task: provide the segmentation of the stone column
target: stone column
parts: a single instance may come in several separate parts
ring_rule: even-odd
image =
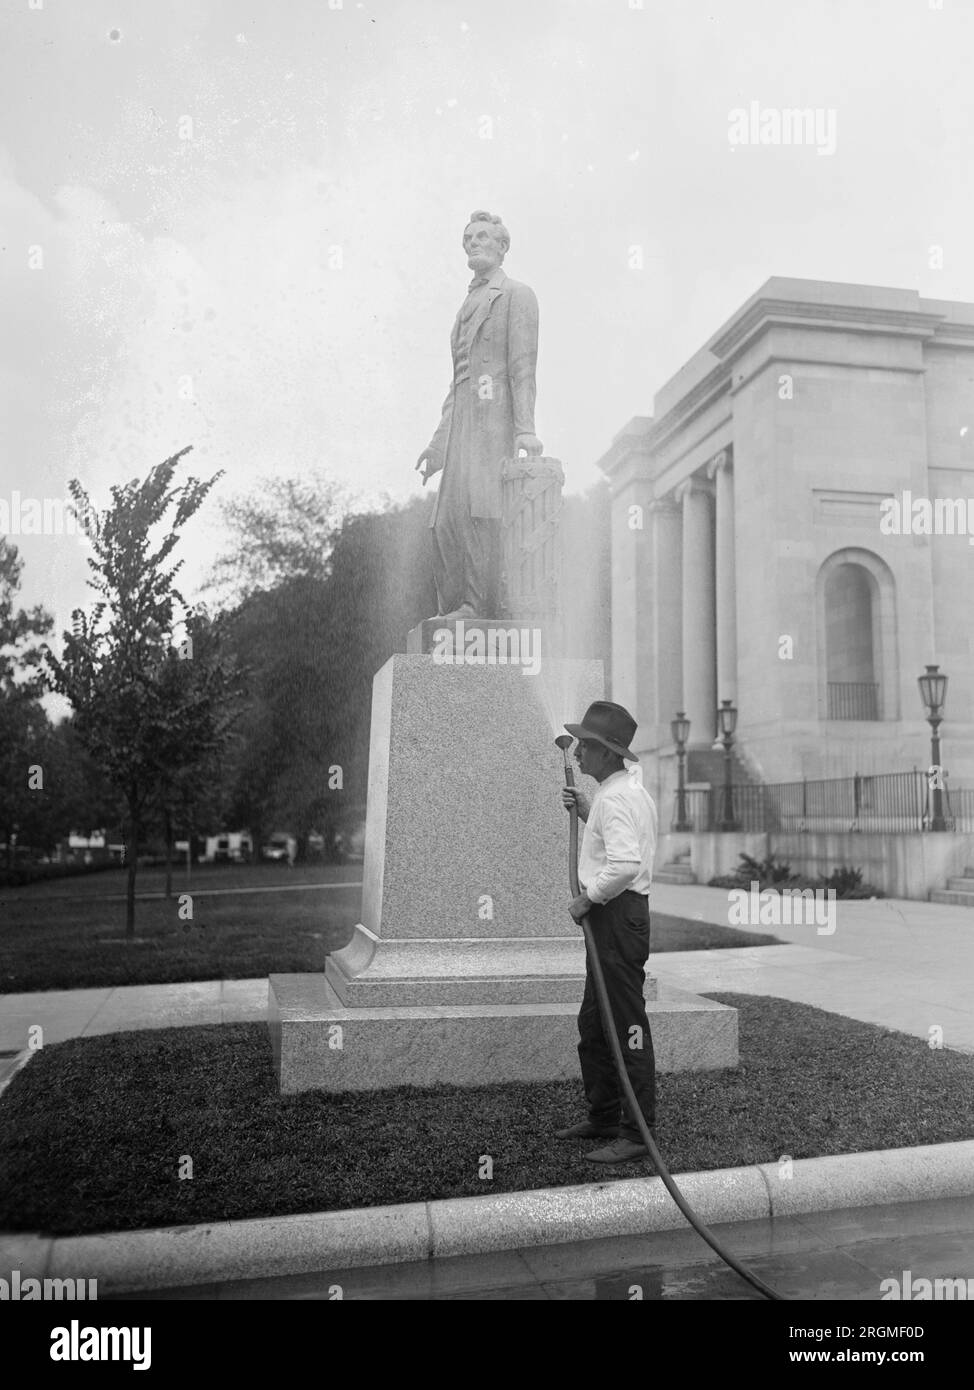
[[[729,699],[737,701],[736,569],[735,556],[734,487],[730,450],[722,450],[708,465],[707,476],[715,482],[715,584],[717,691],[718,700]]]
[[[683,686],[684,708],[691,722],[690,743],[697,746],[712,744],[716,735],[716,651],[714,565],[712,525],[712,485],[694,475],[679,485],[676,494],[683,504],[682,607],[683,625]]]
[[[674,496],[670,494],[653,502],[650,507],[652,531],[652,599],[651,622],[657,731],[657,744],[664,745],[670,742],[669,723],[682,706],[683,692],[682,531],[682,511]]]

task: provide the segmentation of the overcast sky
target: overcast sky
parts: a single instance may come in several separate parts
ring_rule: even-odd
[[[0,238],[3,305],[0,380],[4,417],[0,496],[63,497],[76,474],[103,504],[109,488],[192,443],[192,472],[227,471],[183,549],[190,593],[220,544],[216,500],[270,472],[322,469],[368,493],[419,494],[414,462],[434,429],[451,372],[448,332],[470,276],[459,243],[468,213],[482,206],[503,216],[513,239],[504,270],[535,288],[541,311],[537,428],[548,452],[564,460],[571,492],[597,480],[596,460],[630,416],[651,413],[653,392],[772,274],[913,288],[930,297],[974,300],[972,0],[677,0],[496,0],[490,5],[434,0],[32,0],[0,0]],[[20,537],[27,602],[45,601],[63,621],[85,596],[85,548],[74,539]],[[732,144],[732,111],[760,107],[834,111],[834,147]],[[931,268],[930,246],[943,247],[943,268]]]

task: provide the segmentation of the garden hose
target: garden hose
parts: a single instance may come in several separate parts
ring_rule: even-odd
[[[784,1301],[784,1297],[763,1281],[727,1250],[713,1233],[695,1213],[679,1189],[664,1163],[638,1103],[626,1070],[622,1050],[617,1034],[593,931],[587,914],[580,920],[602,1017],[603,1031],[609,1042],[623,1092],[654,1166],[666,1189],[687,1221],[728,1267],[732,1269],[769,1300]],[[569,878],[573,897],[578,897],[581,891],[578,876],[578,809],[576,801],[570,809]],[[566,783],[572,789],[575,785],[568,749],[573,740],[566,734],[555,740],[564,755]]]

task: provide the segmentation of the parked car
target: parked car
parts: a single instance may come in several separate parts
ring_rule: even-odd
[[[239,863],[246,862],[251,858],[252,844],[248,832],[225,832],[218,835],[206,837],[206,847],[201,862],[224,863]]]
[[[297,845],[295,838],[284,833],[278,833],[271,836],[261,851],[262,857],[268,860],[276,862],[293,860]]]

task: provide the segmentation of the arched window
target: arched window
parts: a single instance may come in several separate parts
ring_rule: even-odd
[[[827,578],[825,588],[828,719],[878,719],[878,685],[874,660],[873,593],[875,582],[866,570],[858,564],[844,563],[835,567]]]
[[[820,568],[818,579],[820,672],[822,677],[822,715],[829,720],[877,720],[896,717],[896,633],[893,577],[884,562],[868,551],[850,548],[831,555]]]

